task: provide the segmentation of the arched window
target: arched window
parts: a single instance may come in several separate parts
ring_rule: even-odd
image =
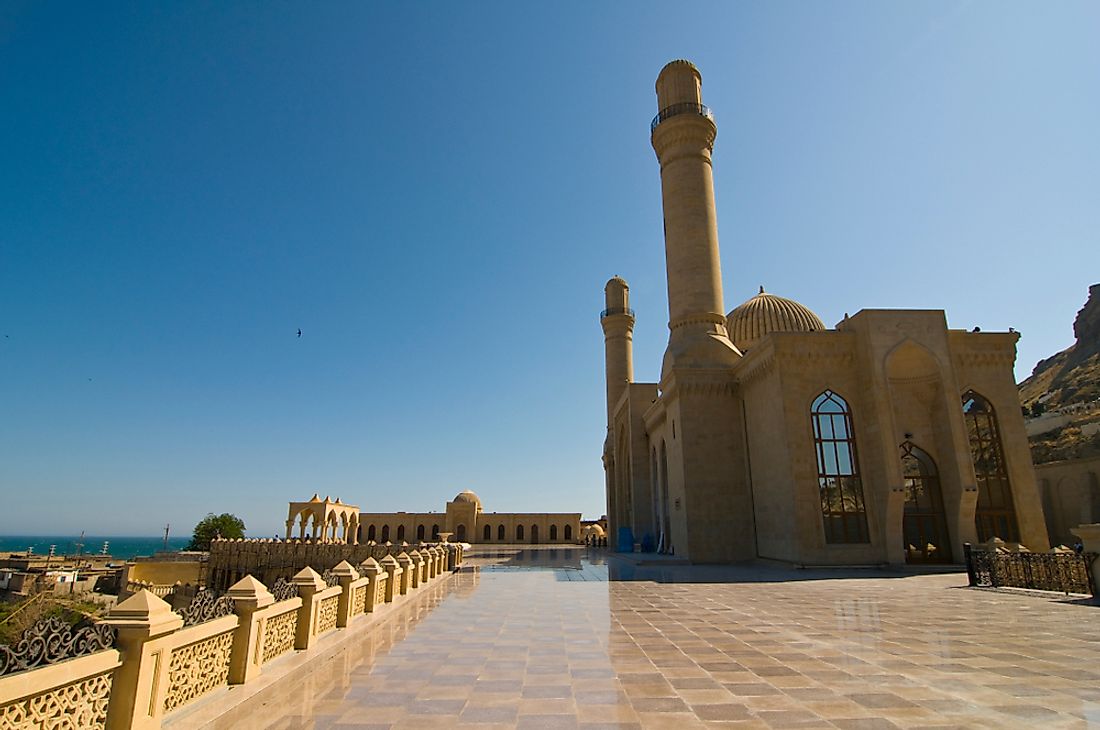
[[[906,496],[903,519],[903,534],[907,563],[952,563],[950,545],[937,466],[931,456],[907,440],[901,446],[901,460]]]
[[[497,541],[504,541],[506,538],[506,531],[505,526],[502,524],[498,526],[497,535]]]
[[[983,397],[973,391],[969,391],[963,396],[962,403],[978,490],[978,498],[975,516],[978,538],[982,543],[994,537],[1011,542],[1019,542],[1019,533],[1011,490],[1005,463],[996,415],[990,403]]]
[[[390,537],[390,530],[389,525],[383,525],[381,533],[381,540],[383,543],[389,541]]]
[[[851,410],[845,400],[833,391],[826,390],[813,401],[811,413],[818,470],[818,482],[826,543],[832,544],[849,543],[864,543],[869,541],[865,504],[860,475]]]
[[[549,541],[557,541],[557,526],[553,524],[549,528]]]
[[[405,528],[403,524],[397,528],[397,541],[404,541],[405,537]]]
[[[492,531],[490,525],[486,524],[483,530],[483,541],[487,542],[491,540]]]
[[[534,523],[531,527],[531,544],[538,544],[538,525]]]
[[[376,526],[373,524],[369,524],[367,532],[367,537],[368,541],[376,541]]]
[[[425,526],[421,524],[417,526],[416,536],[418,541],[423,541],[425,537]]]
[[[433,541],[439,540],[439,534],[440,530],[438,524],[433,524],[432,529],[432,537]]]
[[[459,524],[456,531],[457,539],[462,542],[464,542],[466,538],[466,526],[463,524]]]
[[[519,542],[524,539],[524,530],[523,525],[516,525],[515,536],[516,541]]]
[[[567,524],[564,527],[564,541],[571,541],[573,538],[572,533],[572,529],[571,525]]]

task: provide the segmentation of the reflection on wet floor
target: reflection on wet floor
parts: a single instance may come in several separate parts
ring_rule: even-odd
[[[514,571],[537,571],[554,573],[555,579],[563,581],[607,581],[609,573],[606,559],[606,551],[588,548],[565,547],[529,548],[485,548],[475,547],[468,555],[463,570],[475,572]]]
[[[319,663],[305,677],[256,698],[210,727],[257,728],[677,728],[716,726],[866,728],[917,727],[1100,727],[1100,608],[1025,596],[964,589],[965,577],[954,574],[884,577],[865,571],[851,577],[776,581],[785,571],[761,570],[754,581],[734,581],[746,568],[686,571],[689,581],[640,580],[640,574],[677,569],[631,565],[633,580],[614,579],[620,560],[578,549],[475,550],[468,570],[453,576],[431,605],[358,641],[338,656]],[[604,574],[601,580],[561,578]],[[702,582],[708,574],[726,580]]]

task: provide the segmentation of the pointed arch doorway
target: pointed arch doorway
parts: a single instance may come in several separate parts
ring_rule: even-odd
[[[901,446],[901,457],[906,498],[903,517],[903,537],[905,545],[906,562],[913,564],[949,564],[953,562],[951,548],[938,471],[935,462],[929,454],[907,440]]]

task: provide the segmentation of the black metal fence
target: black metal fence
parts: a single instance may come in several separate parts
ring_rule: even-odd
[[[1098,554],[1092,553],[1063,553],[993,552],[981,549],[972,549],[971,544],[964,544],[964,553],[970,586],[987,587],[1013,587],[1040,590],[1093,595],[1093,587],[1091,564]]]
[[[691,102],[683,102],[671,105],[663,109],[655,116],[651,122],[651,133],[662,122],[674,116],[682,114],[692,114],[704,117],[713,122],[714,116],[711,110],[707,107],[699,103]]]

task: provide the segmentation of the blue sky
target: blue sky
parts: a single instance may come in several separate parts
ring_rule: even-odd
[[[207,511],[239,513],[256,536],[281,530],[287,500],[328,493],[372,510],[438,510],[462,488],[478,491],[487,509],[603,512],[603,348],[598,319],[605,279],[617,273],[632,283],[638,380],[655,380],[668,331],[658,170],[648,139],[655,74],[671,58],[689,57],[702,69],[704,98],[718,119],[715,175],[727,310],[765,287],[810,306],[829,324],[864,307],[944,308],[952,327],[1021,330],[1017,376],[1072,341],[1071,319],[1100,275],[1100,46],[1096,3],[929,2],[925,3],[686,2],[677,18],[668,3],[485,3],[334,3],[5,3],[0,16],[0,533],[156,534],[167,521],[182,535]]]

